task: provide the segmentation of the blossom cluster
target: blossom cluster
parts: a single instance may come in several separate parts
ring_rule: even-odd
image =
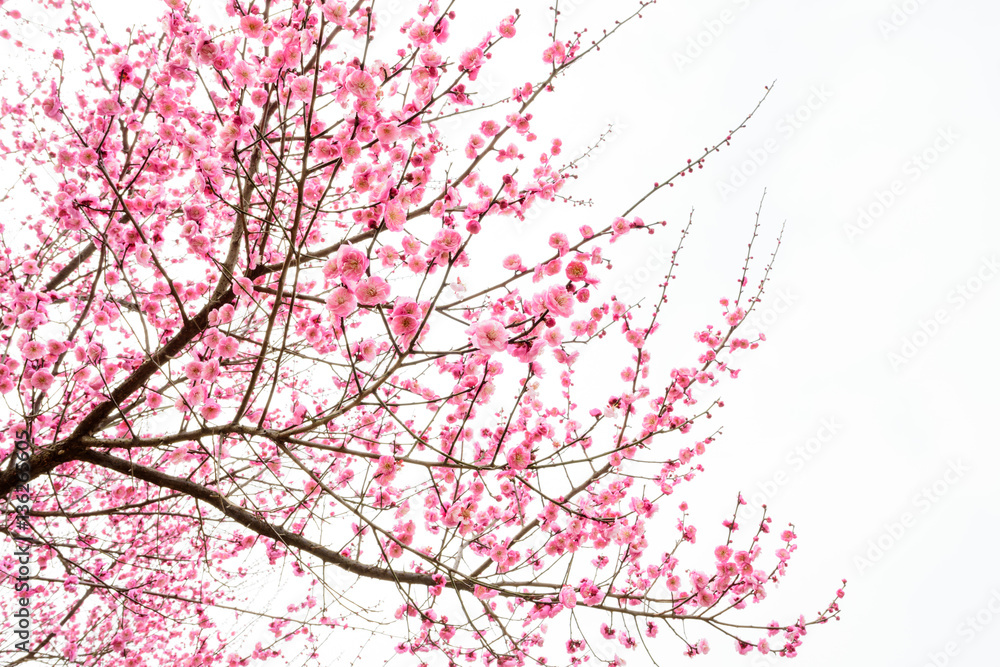
[[[815,618],[730,625],[744,608],[761,603],[787,570],[796,535],[786,530],[776,551],[765,548],[771,519],[748,528],[727,520],[709,566],[686,560],[686,547],[706,538],[682,512],[670,541],[667,497],[704,470],[698,460],[718,439],[701,424],[725,403],[702,392],[738,375],[733,353],[760,344],[736,335],[765,285],[724,300],[718,322],[694,333],[697,351],[684,365],[661,360],[660,335],[672,265],[652,308],[642,312],[606,291],[607,253],[639,235],[670,233],[672,224],[646,221],[631,211],[666,181],[603,225],[565,225],[511,254],[501,242],[536,204],[564,198],[575,164],[561,161],[562,142],[540,130],[537,101],[652,3],[644,2],[594,41],[563,29],[538,40],[515,13],[498,15],[492,29],[459,45],[452,36],[460,10],[434,0],[417,1],[403,19],[366,0],[225,1],[226,26],[207,25],[180,0],[167,0],[160,26],[134,30],[121,40],[105,32],[86,4],[43,0],[67,25],[52,36],[48,64],[1,104],[0,146],[21,172],[20,234],[31,238],[26,248],[5,244],[0,255],[0,395],[21,411],[5,419],[3,435],[29,423],[42,448],[31,462],[40,574],[31,592],[39,622],[50,629],[45,659],[85,665],[324,664],[319,651],[334,631],[383,631],[371,590],[397,610],[388,625],[397,653],[510,666],[543,659],[581,664],[603,639],[630,651],[688,621],[735,641],[737,650],[794,656],[808,627],[839,615],[836,599]],[[532,49],[538,69],[519,73],[516,87],[492,99],[478,84],[510,49]],[[260,611],[242,585],[288,574],[300,595],[286,608]],[[588,630],[554,650],[544,642],[548,624],[555,618]],[[577,387],[588,363],[611,370],[597,386]],[[222,617],[233,610],[256,630],[242,637]],[[708,652],[708,639],[682,640],[688,656]],[[728,136],[676,175],[689,173],[730,140]],[[474,118],[471,134],[450,131],[456,118]],[[12,474],[0,472],[0,497],[14,488]],[[0,434],[0,456],[10,456],[13,443]],[[14,571],[7,557],[0,578]]]

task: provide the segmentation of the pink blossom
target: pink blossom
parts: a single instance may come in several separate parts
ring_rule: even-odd
[[[474,590],[475,597],[481,600],[487,600],[496,596],[499,592],[494,589],[490,589],[476,583]]]
[[[374,276],[369,278],[361,280],[356,287],[354,292],[359,304],[364,305],[371,306],[384,303],[388,300],[390,293],[390,286],[382,277]]]
[[[242,17],[240,21],[240,26],[243,33],[248,37],[255,39],[259,39],[264,34],[264,21],[259,15],[253,14],[249,14]]]
[[[419,320],[412,316],[406,315],[392,318],[390,322],[390,327],[393,332],[400,336],[407,336],[416,332],[419,326]]]
[[[557,40],[548,47],[543,53],[543,62],[550,63],[557,65],[562,64],[566,58],[566,50],[565,43],[559,40]]]
[[[45,356],[47,349],[46,345],[40,341],[36,340],[27,340],[21,348],[21,352],[25,359],[30,360],[34,360],[39,359]]]
[[[203,418],[210,421],[216,419],[221,413],[221,407],[216,401],[212,400],[212,401],[207,402],[201,407],[200,412]]]
[[[201,379],[211,382],[214,382],[221,374],[221,368],[218,359],[213,359],[202,365]]]
[[[405,298],[396,299],[396,302],[391,312],[391,317],[395,318],[403,316],[418,316],[420,313],[420,307],[413,299]]]
[[[390,483],[395,478],[397,463],[393,456],[384,455],[380,457],[373,476],[376,482],[383,485]]]
[[[486,137],[492,137],[498,134],[502,128],[496,121],[490,120],[481,122],[480,130]]]
[[[564,585],[560,591],[559,599],[564,606],[571,609],[576,606],[577,598],[576,593],[572,586]]]
[[[349,92],[357,97],[364,99],[375,97],[377,87],[375,81],[367,72],[360,70],[356,70],[347,77],[345,83],[345,87]]]
[[[346,287],[341,286],[334,289],[326,301],[326,307],[330,312],[339,317],[347,317],[353,312],[357,304],[355,295]]]
[[[236,356],[239,351],[239,343],[237,339],[230,336],[226,336],[220,340],[216,348],[217,351],[222,358],[231,358]]]
[[[43,370],[35,371],[31,376],[30,381],[31,388],[46,392],[51,388],[54,381],[53,375],[47,371]]]
[[[514,448],[508,452],[507,457],[508,466],[512,469],[517,470],[522,470],[528,467],[531,462],[531,453],[527,447],[521,445]]]
[[[420,62],[427,67],[439,67],[444,61],[440,54],[439,54],[431,48],[421,49]]]
[[[250,97],[251,103],[258,107],[262,107],[267,100],[268,99],[268,95],[267,91],[261,88],[257,88],[251,91]]]
[[[78,158],[79,164],[86,167],[94,164],[98,161],[98,156],[95,150],[89,147],[87,147],[80,151]]]
[[[194,360],[185,364],[184,369],[185,375],[192,380],[201,379],[203,365],[200,361]]]
[[[746,314],[744,309],[740,308],[737,308],[732,311],[726,314],[725,318],[727,322],[730,326],[737,326],[744,316]]]
[[[565,270],[565,274],[570,281],[586,281],[588,271],[586,266],[583,262],[577,261],[570,261]]]
[[[322,11],[327,20],[336,25],[343,25],[346,21],[349,15],[349,10],[345,2],[339,1],[328,0],[323,3]]]
[[[508,270],[521,270],[523,267],[521,256],[517,254],[510,254],[503,261],[503,267]]]
[[[240,60],[231,69],[232,80],[235,85],[241,88],[248,86],[253,80],[254,69],[248,62]]]
[[[18,327],[24,330],[30,331],[44,324],[47,320],[46,316],[41,312],[34,310],[30,310],[21,314],[18,319]]]
[[[474,70],[481,66],[483,55],[482,49],[477,47],[463,51],[460,56],[459,62],[460,64],[460,70]]]
[[[105,116],[110,116],[117,115],[120,111],[121,108],[118,102],[113,98],[106,98],[97,103],[96,109],[98,115]]]
[[[563,338],[561,330],[557,327],[553,327],[546,330],[542,336],[545,343],[551,347],[556,347],[562,342]]]
[[[351,164],[361,156],[361,147],[358,141],[354,140],[349,140],[342,143],[340,147],[340,154],[342,159],[345,164]]]
[[[427,260],[420,256],[412,256],[406,259],[406,266],[415,274],[423,274],[427,269]]]
[[[289,86],[289,92],[291,99],[302,101],[307,101],[311,100],[313,93],[313,82],[312,78],[305,76],[298,76],[293,79]]]
[[[544,294],[543,302],[545,307],[551,312],[556,315],[566,317],[572,315],[573,309],[573,297],[564,286],[558,285],[549,288]]]
[[[390,201],[386,207],[385,214],[385,220],[386,228],[391,231],[402,231],[407,218],[405,210],[401,204],[396,201]]]
[[[559,251],[560,256],[566,254],[569,248],[569,244],[567,236],[562,233],[555,233],[551,234],[548,242],[549,246]]]
[[[343,280],[349,284],[354,284],[364,276],[366,270],[369,265],[369,261],[365,253],[351,245],[345,244],[340,247],[335,259],[337,273]]]
[[[356,355],[366,362],[370,362],[374,360],[377,352],[375,341],[367,339],[355,345],[354,351]]]
[[[476,324],[466,329],[466,333],[471,336],[473,346],[477,349],[488,354],[505,351],[509,336],[508,332],[500,322],[494,319],[487,319]]]
[[[431,247],[436,250],[444,252],[452,255],[458,251],[462,243],[462,238],[460,233],[452,229],[444,229],[439,231],[435,238],[431,243]]]
[[[376,126],[375,134],[380,142],[386,144],[390,144],[396,141],[400,135],[400,131],[398,126],[392,123],[383,123]]]
[[[517,32],[513,22],[515,18],[509,17],[503,20],[498,27],[498,31],[503,38],[513,38]]]

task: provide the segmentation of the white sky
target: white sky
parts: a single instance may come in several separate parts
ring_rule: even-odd
[[[615,135],[573,192],[595,200],[594,209],[549,209],[514,240],[525,244],[572,216],[571,227],[608,220],[648,187],[721,138],[751,110],[773,79],[778,84],[754,120],[700,171],[649,201],[637,213],[648,220],[671,219],[674,231],[628,247],[613,247],[619,279],[642,279],[657,257],[673,248],[676,230],[693,206],[696,221],[672,295],[669,320],[681,351],[696,328],[719,320],[718,298],[731,295],[764,187],[763,231],[754,257],[765,261],[783,221],[786,231],[760,324],[769,342],[743,357],[741,378],[723,387],[725,435],[702,461],[707,472],[680,495],[692,501],[695,524],[708,534],[725,517],[738,490],[750,497],[772,482],[768,500],[776,526],[793,520],[801,541],[788,576],[767,606],[780,617],[823,609],[843,577],[848,579],[843,621],[810,631],[795,666],[880,665],[993,665],[1000,646],[1000,601],[1000,573],[996,572],[1000,456],[994,422],[1000,356],[992,347],[1000,320],[1000,226],[987,209],[987,193],[997,179],[997,49],[994,45],[1000,5],[986,2],[901,2],[846,0],[836,3],[732,1],[660,3],[560,83],[557,94],[535,111],[539,137],[561,136],[568,151],[586,146],[614,119]],[[563,4],[565,28],[602,27],[633,3],[578,0]],[[515,2],[458,2],[460,34],[479,35],[515,6]],[[737,656],[729,641],[717,640],[701,666],[771,663]],[[524,29],[544,32],[548,2],[521,2]],[[104,0],[109,27],[135,14]],[[493,70],[499,91],[528,77]],[[903,355],[905,339],[916,353],[894,366],[890,353]],[[937,483],[933,503],[914,496]],[[807,461],[795,452],[818,436]],[[680,659],[680,644],[670,644],[666,662]],[[638,653],[625,656],[631,666],[648,664]],[[520,62],[541,67],[538,53]],[[859,208],[873,216],[858,227]],[[978,632],[965,619],[980,615]],[[721,185],[740,185],[724,196]]]

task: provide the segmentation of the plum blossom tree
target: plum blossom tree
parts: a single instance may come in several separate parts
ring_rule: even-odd
[[[771,263],[753,269],[750,253],[717,325],[697,328],[698,356],[664,373],[650,372],[674,266],[664,274],[656,302],[640,311],[601,288],[605,247],[631,235],[667,232],[667,221],[645,222],[635,212],[651,195],[701,167],[751,116],[597,228],[570,224],[552,232],[546,245],[497,254],[497,239],[542,201],[555,201],[579,162],[561,160],[561,141],[534,134],[532,112],[562,78],[594,55],[652,3],[643,1],[597,38],[560,34],[556,5],[552,32],[514,90],[492,95],[476,86],[479,75],[518,47],[520,14],[504,16],[476,40],[456,45],[457,2],[415,1],[408,16],[385,22],[372,0],[229,0],[217,27],[200,20],[181,0],[167,0],[161,24],[115,40],[83,1],[42,0],[65,23],[40,45],[15,45],[45,65],[5,84],[0,138],[7,165],[18,169],[0,255],[0,390],[8,408],[0,435],[0,496],[6,500],[2,585],[13,592],[19,581],[15,547],[30,554],[30,639],[2,649],[8,665],[329,665],[329,646],[351,632],[368,633],[371,655],[398,653],[403,664],[581,664],[675,643],[679,653],[702,654],[717,638],[746,652],[795,656],[808,627],[839,616],[837,597],[815,616],[773,620],[755,608],[784,575],[797,538],[792,527],[770,536],[771,517],[698,533],[674,493],[703,469],[696,461],[718,436],[701,425],[724,403],[696,391],[737,375],[733,353],[759,345],[737,333],[763,293]],[[253,587],[287,572],[281,609],[263,609]],[[602,385],[581,392],[573,379],[599,348]],[[699,562],[690,547],[699,538],[715,542],[713,554]],[[456,118],[476,128],[466,137],[453,132]],[[19,621],[5,613],[5,643]],[[10,25],[22,20],[16,11],[0,7]],[[691,221],[677,228],[679,253]]]

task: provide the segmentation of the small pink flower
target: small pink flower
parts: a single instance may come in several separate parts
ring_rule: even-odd
[[[562,233],[553,233],[550,237],[548,242],[551,247],[559,251],[560,256],[565,254],[569,248],[569,244],[567,236]]]
[[[337,272],[344,281],[350,284],[354,284],[363,277],[369,264],[369,261],[365,253],[351,245],[347,244],[340,247],[336,256],[336,266]]]
[[[505,351],[509,336],[507,331],[500,322],[494,319],[488,319],[468,328],[465,332],[471,336],[473,345],[479,350],[488,354]]]
[[[118,102],[112,98],[106,98],[98,102],[96,109],[99,116],[112,116],[117,114],[120,112],[121,108]]]
[[[427,262],[423,257],[417,256],[411,256],[406,261],[407,266],[414,274],[421,274],[425,272],[427,268]]]
[[[350,290],[342,286],[335,289],[327,299],[326,304],[327,308],[335,315],[343,318],[349,316],[354,310],[357,303],[355,296]]]
[[[90,166],[97,162],[98,156],[94,149],[87,147],[80,152],[78,158],[80,164],[85,167]]]
[[[239,344],[236,338],[230,336],[226,336],[220,340],[216,348],[216,350],[222,358],[231,358],[237,356],[239,349]]]
[[[387,484],[395,478],[397,461],[392,456],[384,455],[379,458],[374,474],[374,478],[376,482],[383,485]]]
[[[386,228],[390,231],[402,231],[407,218],[405,210],[401,204],[395,201],[390,201],[386,207],[385,212],[385,222]]]
[[[21,314],[18,319],[18,327],[22,329],[30,331],[44,324],[47,319],[45,315],[38,311],[30,310]]]
[[[498,31],[501,36],[508,39],[513,38],[517,32],[513,22],[514,21],[513,17],[508,17],[503,20],[498,27]]]
[[[488,588],[478,584],[476,584],[474,590],[474,596],[481,600],[487,600],[495,596],[499,593],[496,590]]]
[[[519,254],[512,254],[503,259],[503,268],[516,271],[523,268],[522,260]]]
[[[200,379],[204,365],[196,359],[185,364],[184,369],[185,375],[192,380]]]
[[[340,152],[342,159],[345,164],[350,164],[359,158],[361,154],[361,147],[359,142],[355,140],[346,140],[340,147]]]
[[[550,287],[545,293],[543,301],[546,308],[554,314],[565,317],[572,315],[574,302],[572,294],[563,286],[558,285]]]
[[[410,29],[408,35],[416,44],[428,44],[432,42],[434,38],[433,26],[431,24],[420,22],[422,23],[415,23]]]
[[[531,453],[524,445],[513,448],[507,455],[507,462],[509,467],[515,470],[522,470],[528,467],[531,461]]]
[[[60,119],[62,106],[57,97],[53,96],[45,99],[42,103],[42,112],[48,117],[56,120]]]
[[[564,585],[560,592],[559,598],[561,603],[567,608],[573,608],[576,606],[577,598],[575,590],[570,585]]]
[[[462,238],[460,233],[452,229],[444,229],[439,232],[431,243],[431,248],[438,251],[442,251],[452,255],[456,253],[461,246],[462,242]]]
[[[367,339],[355,346],[355,354],[363,360],[367,362],[374,360],[377,352],[375,341]]]
[[[583,262],[577,261],[570,261],[565,270],[565,274],[570,281],[586,281],[588,272],[586,265]]]
[[[313,92],[313,82],[312,78],[305,76],[298,76],[293,79],[289,87],[290,95],[291,99],[303,101],[308,101],[312,98]]]
[[[495,544],[490,550],[489,555],[492,560],[498,563],[505,563],[507,559],[507,549],[501,544]]]
[[[248,62],[241,60],[234,65],[231,69],[232,79],[236,86],[244,88],[250,84],[253,80],[254,68]]]
[[[417,317],[420,313],[420,307],[413,299],[405,298],[399,298],[396,302],[391,312],[391,317],[395,318],[405,316],[412,316]]]
[[[385,303],[390,295],[390,286],[382,277],[374,276],[360,281],[355,289],[355,295],[359,304],[370,306]]]
[[[502,128],[496,121],[490,120],[481,122],[480,130],[485,136],[492,137],[498,134]]]
[[[262,107],[267,100],[268,96],[267,91],[261,88],[256,88],[251,92],[250,97],[252,104],[258,107]]]
[[[200,410],[200,413],[205,420],[214,420],[221,414],[221,408],[218,403],[213,400],[203,405]]]
[[[374,98],[376,93],[377,87],[373,78],[367,72],[360,70],[356,70],[347,77],[345,82],[345,86],[349,92],[358,97],[364,99]]]
[[[400,135],[399,127],[393,123],[382,123],[377,126],[375,130],[375,135],[379,141],[385,144],[390,144],[396,141]]]
[[[637,348],[641,348],[644,341],[643,335],[639,331],[631,330],[627,332],[625,337],[627,342]]]
[[[54,378],[52,374],[44,370],[39,370],[32,374],[30,381],[31,387],[40,391],[47,392],[54,382]]]
[[[47,348],[45,344],[40,341],[34,340],[28,340],[21,348],[21,352],[25,359],[30,360],[34,360],[42,358],[46,354]]]
[[[256,39],[260,38],[264,32],[264,21],[260,16],[251,14],[241,17],[240,24],[241,29],[246,36]]]
[[[483,54],[482,49],[476,47],[462,52],[459,59],[460,65],[460,70],[472,70],[478,68],[482,63]]]
[[[220,364],[217,358],[203,364],[202,368],[201,379],[211,382],[215,381],[221,374]]]
[[[334,2],[327,0],[323,5],[322,11],[327,20],[337,25],[343,25],[349,16],[349,10],[346,4],[342,1]]]
[[[415,333],[419,325],[419,321],[417,318],[410,316],[403,316],[399,317],[394,317],[390,322],[390,326],[393,332],[399,336],[407,336]]]

